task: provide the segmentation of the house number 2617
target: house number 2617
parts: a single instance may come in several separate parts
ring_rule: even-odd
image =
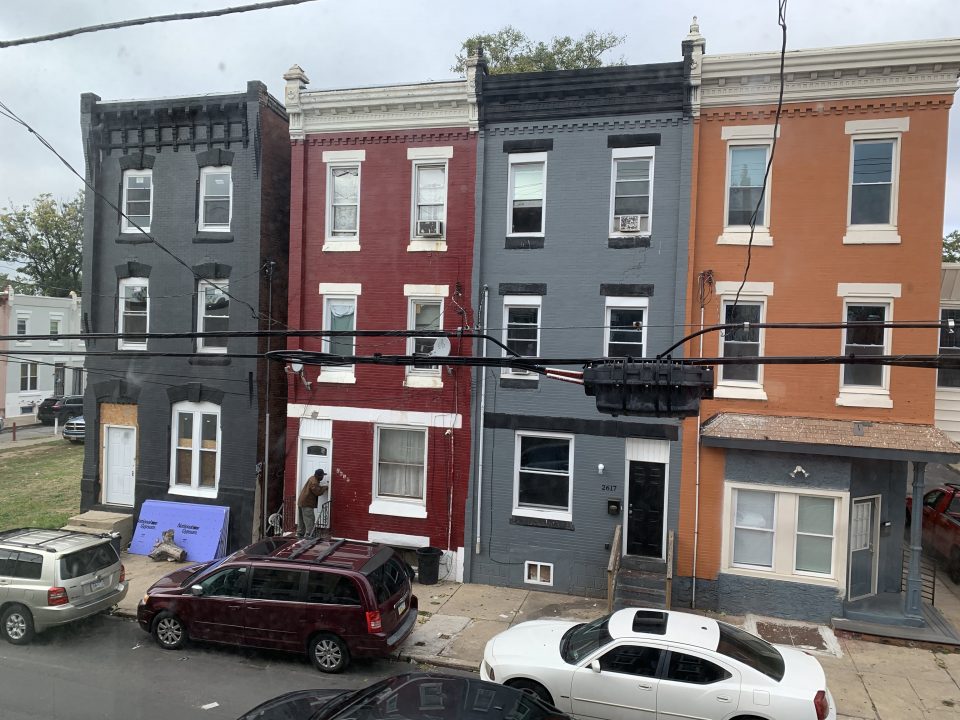
[[[615,484],[603,484],[601,487],[603,491],[608,492],[612,492],[616,491],[618,486]]]

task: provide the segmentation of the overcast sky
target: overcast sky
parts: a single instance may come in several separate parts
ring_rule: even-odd
[[[249,79],[265,81],[275,97],[282,98],[282,75],[294,62],[304,67],[314,89],[452,78],[450,68],[464,38],[511,24],[538,40],[595,29],[628,35],[625,44],[613,53],[631,63],[677,61],[692,16],[697,14],[709,53],[778,50],[777,0],[671,0],[662,3],[649,0],[488,0],[470,3],[447,0],[319,0],[308,4],[226,17],[137,27],[0,50],[0,99],[43,134],[79,171],[82,167],[79,115],[79,94],[93,91],[105,100],[242,91]],[[789,49],[908,40],[960,37],[960,9],[954,0],[791,0],[787,16]],[[249,0],[4,0],[0,4],[0,38],[6,40],[98,23],[151,15],[248,4]],[[24,204],[44,191],[66,199],[81,187],[79,181],[23,129],[0,116],[0,207]],[[960,228],[960,110],[952,109],[945,230]]]

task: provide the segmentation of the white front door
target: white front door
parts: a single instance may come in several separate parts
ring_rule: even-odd
[[[135,501],[136,441],[136,429],[132,427],[118,426],[105,426],[104,441],[104,500],[106,504],[133,506]]]
[[[297,497],[309,478],[319,469],[324,469],[326,480],[332,481],[331,472],[332,467],[331,460],[331,440],[321,440],[301,439],[299,467],[300,469],[297,484]],[[330,501],[332,493],[332,482],[329,482],[327,494],[321,498],[320,508],[318,508],[318,522],[325,521],[320,527],[329,527],[329,517],[321,518],[319,512],[322,512],[324,504]]]

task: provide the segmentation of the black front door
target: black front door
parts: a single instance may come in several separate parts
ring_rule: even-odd
[[[630,461],[629,466],[629,503],[627,515],[626,542],[627,554],[659,558],[663,557],[663,548],[665,465],[656,463]]]

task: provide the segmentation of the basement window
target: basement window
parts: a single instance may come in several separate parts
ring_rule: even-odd
[[[525,561],[524,583],[551,586],[553,585],[553,564],[533,561]]]

